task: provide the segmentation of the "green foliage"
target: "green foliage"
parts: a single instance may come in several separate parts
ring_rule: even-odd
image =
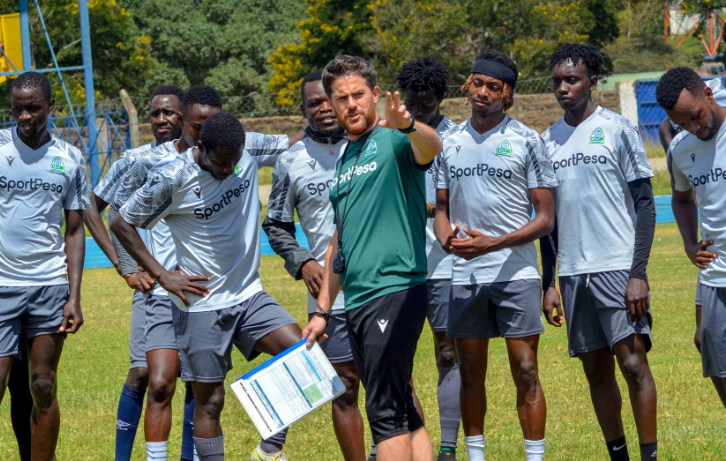
[[[224,95],[244,95],[267,90],[268,58],[272,51],[283,44],[295,40],[299,35],[295,30],[295,23],[303,14],[303,0],[178,0],[172,3],[159,0],[125,0],[139,27],[151,36],[153,44],[153,55],[160,64],[154,71],[153,81],[145,88],[148,93],[161,82],[169,83],[169,76],[183,86],[206,84],[214,86]]]
[[[374,63],[382,81],[391,82],[401,64],[417,56],[428,54],[436,56],[447,65],[457,81],[463,81],[469,73],[470,64],[477,52],[486,49],[496,49],[511,54],[517,61],[524,77],[547,74],[550,53],[560,44],[566,42],[585,42],[600,45],[612,42],[619,34],[616,15],[620,0],[557,0],[553,1],[523,0],[512,2],[493,0],[388,0],[344,2],[332,0],[308,0],[307,18],[298,23],[302,37],[302,42],[288,43],[277,50],[271,58],[274,74],[270,81],[271,90],[278,93],[278,104],[291,104],[298,85],[307,72],[323,66],[336,54],[356,54],[366,57]]]
[[[297,23],[302,40],[281,45],[269,58],[274,73],[269,81],[270,91],[278,94],[277,103],[283,106],[293,105],[302,80],[307,73],[322,68],[337,55],[344,54],[371,57],[364,46],[363,35],[371,29],[371,10],[375,3],[359,0],[305,0],[307,8],[305,13],[306,17]]]
[[[613,62],[613,73],[631,73],[658,70],[664,70],[671,67],[682,66],[698,67],[702,60],[703,47],[694,36],[690,36],[679,48],[672,42],[666,44],[663,31],[663,14],[666,2],[662,0],[646,0],[631,3],[629,7],[619,12],[618,17],[620,36],[615,43],[605,47],[604,51]]]
[[[116,98],[120,89],[125,88],[132,93],[142,88],[151,68],[155,64],[151,56],[151,39],[136,27],[129,12],[114,0],[88,0],[91,29],[92,59],[94,70],[94,82],[98,98]],[[77,1],[61,0],[44,0],[41,4],[41,9],[59,65],[64,67],[82,65],[80,26]],[[53,67],[53,62],[34,3],[29,1],[30,16],[32,61],[35,68]],[[76,104],[83,104],[85,100],[82,72],[64,74],[72,102]],[[66,105],[58,77],[49,73],[55,92],[55,98],[60,105]],[[0,0],[0,12],[5,13],[17,12],[17,0]],[[3,102],[7,102],[9,85],[2,93]]]

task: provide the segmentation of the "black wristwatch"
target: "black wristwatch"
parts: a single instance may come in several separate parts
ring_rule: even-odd
[[[416,121],[415,122],[415,118],[412,113],[411,116],[411,123],[409,127],[404,129],[399,129],[399,131],[405,134],[408,134],[416,131],[415,125]]]

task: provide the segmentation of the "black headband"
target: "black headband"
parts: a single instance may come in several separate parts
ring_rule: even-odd
[[[471,71],[472,74],[476,73],[485,75],[499,79],[508,84],[514,89],[517,81],[517,74],[512,69],[501,63],[493,60],[485,59],[477,59],[472,66]]]

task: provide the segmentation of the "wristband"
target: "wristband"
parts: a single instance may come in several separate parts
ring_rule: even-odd
[[[326,327],[328,323],[329,325],[330,317],[330,313],[324,312],[318,305],[317,309],[321,309],[312,313],[313,316],[317,316],[323,318],[326,322]]]
[[[411,118],[411,123],[408,128],[403,129],[399,129],[400,132],[405,134],[409,134],[416,131],[415,125],[416,121],[414,116],[412,115],[414,114],[410,114]]]

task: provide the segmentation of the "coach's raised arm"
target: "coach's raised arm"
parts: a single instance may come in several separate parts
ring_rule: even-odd
[[[442,145],[439,137],[434,129],[423,123],[416,121],[413,116],[400,101],[399,91],[396,91],[392,96],[391,92],[386,92],[386,118],[379,121],[378,126],[399,130],[403,133],[407,134],[411,141],[411,145],[413,152],[414,160],[417,165],[429,165],[441,151]]]

